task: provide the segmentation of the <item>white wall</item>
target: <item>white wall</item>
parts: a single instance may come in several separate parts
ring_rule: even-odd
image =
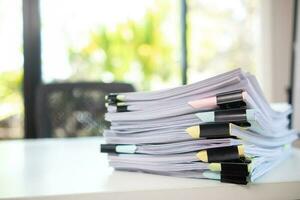
[[[261,14],[262,30],[261,35],[262,41],[261,57],[260,78],[264,83],[264,90],[268,99],[272,102],[283,102],[288,100],[288,95],[287,90],[290,84],[292,46],[292,42],[294,2],[293,0],[261,0]],[[298,41],[296,46],[295,44],[296,52],[296,59],[295,64],[296,70],[294,74],[294,88],[293,95],[294,93],[293,102],[294,106],[293,123],[294,128],[300,131],[300,1],[298,4],[297,35]]]
[[[287,90],[289,86],[290,76],[291,57],[292,47],[292,37],[293,15],[293,0],[261,0],[261,23],[262,27],[261,38],[262,45],[261,54],[261,62],[259,70],[260,77],[258,77],[264,84],[264,90],[268,99],[272,102],[278,102],[287,101],[288,97]]]
[[[293,124],[294,128],[295,128],[300,131],[300,5],[298,2],[297,23],[297,32],[296,36],[297,40],[296,44],[294,47],[296,52],[295,53],[295,65],[294,82],[294,86],[293,95],[294,93],[293,101],[294,107]]]

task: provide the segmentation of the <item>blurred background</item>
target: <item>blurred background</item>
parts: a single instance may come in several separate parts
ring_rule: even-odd
[[[290,101],[292,56],[294,3],[292,0],[229,0],[225,1],[215,0],[131,0],[127,1],[115,0],[106,1],[94,0],[0,0],[0,139],[13,139],[47,137],[68,137],[101,135],[101,131],[106,125],[103,119],[103,99],[106,93],[116,91],[151,90],[167,88],[195,82],[220,73],[239,67],[256,75],[269,102]],[[111,86],[112,82],[120,84]]]

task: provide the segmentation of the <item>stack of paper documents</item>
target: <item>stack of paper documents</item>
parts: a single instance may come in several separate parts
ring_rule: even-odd
[[[297,138],[296,131],[288,128],[289,121],[288,116],[292,111],[290,106],[284,104],[271,106],[266,100],[254,76],[237,69],[196,83],[171,89],[158,91],[111,94],[106,97],[108,112],[105,117],[111,124],[110,129],[104,132],[106,144],[101,144],[101,152],[108,153],[109,165],[118,170],[136,171],[182,177],[214,179],[226,182],[245,184],[249,181],[254,181],[262,175],[281,162],[290,154],[290,144]]]

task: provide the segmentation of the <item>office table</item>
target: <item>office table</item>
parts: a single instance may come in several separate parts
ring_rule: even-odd
[[[139,173],[115,171],[108,166],[106,155],[99,153],[99,144],[104,141],[99,137],[91,137],[89,138],[24,140],[6,141],[0,141],[0,198],[9,199],[85,199],[89,200],[96,199],[132,199],[130,200],[139,199],[202,199],[207,198],[214,199],[218,198],[245,199],[300,199],[300,150],[296,148],[293,149],[293,153],[290,158],[259,179],[257,183],[253,183],[245,186],[221,183],[217,181],[192,179],[171,177]]]

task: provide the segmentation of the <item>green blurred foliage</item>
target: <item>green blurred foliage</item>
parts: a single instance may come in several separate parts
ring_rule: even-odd
[[[124,81],[133,83],[140,89],[147,90],[151,88],[151,82],[154,77],[164,82],[168,81],[175,70],[171,57],[174,50],[173,45],[167,43],[165,37],[169,37],[164,34],[162,27],[168,7],[167,5],[162,4],[156,9],[148,9],[142,20],[137,21],[131,20],[127,20],[124,22],[116,25],[114,29],[112,30],[104,26],[100,27],[95,31],[91,33],[90,40],[88,44],[83,48],[79,49],[69,48],[69,58],[74,70],[72,77],[70,79],[78,80],[83,73],[87,76],[91,77],[96,76],[103,80],[103,76],[109,73],[113,81]]]
[[[0,104],[5,103],[19,103],[22,98],[22,89],[23,71],[21,70],[17,70],[15,71],[9,71],[1,72],[0,75]]]

